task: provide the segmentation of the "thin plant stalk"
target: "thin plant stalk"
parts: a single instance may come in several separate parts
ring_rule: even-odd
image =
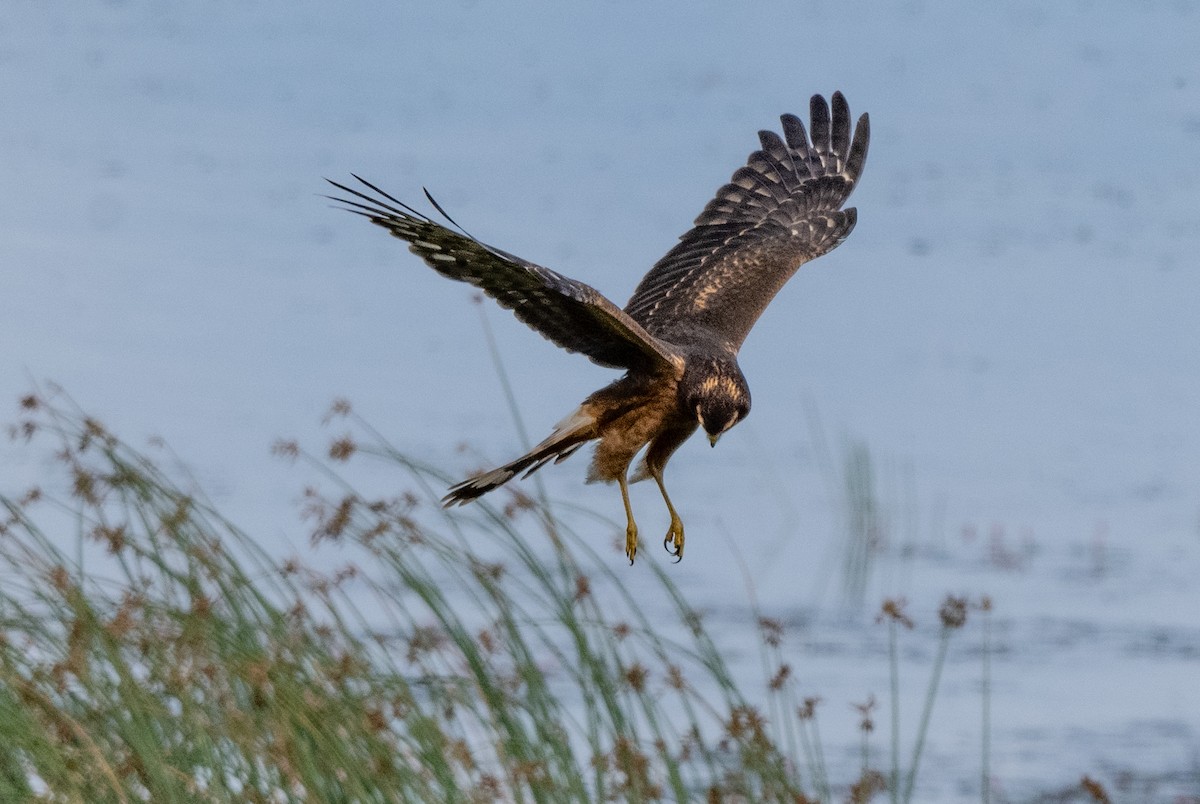
[[[985,598],[982,608],[983,624],[981,690],[981,798],[982,804],[991,804],[991,772],[990,768],[991,748],[991,604],[989,599]]]
[[[862,777],[866,777],[869,771],[870,765],[869,739],[870,733],[868,729],[863,728],[861,731],[862,735],[861,740],[861,755],[862,759],[861,772]]]
[[[801,722],[799,732],[802,749],[808,765],[818,799],[823,802],[830,802],[832,799],[817,721],[815,706]]]
[[[911,761],[906,780],[902,801],[907,804],[911,801],[936,696],[948,649],[952,628],[942,627],[940,634],[937,652],[932,669],[930,681],[922,711]]]
[[[891,803],[896,804],[899,800],[899,761],[900,721],[898,644],[898,623],[896,618],[889,618],[888,622],[889,632],[889,669],[891,692],[891,763],[889,790]]]
[[[505,399],[523,450],[527,452],[532,449],[533,444],[519,407],[517,398],[483,304],[478,304],[480,321],[491,359],[501,385]],[[552,538],[558,539],[557,524],[553,514],[544,480],[540,474],[535,473],[532,479],[546,526]]]

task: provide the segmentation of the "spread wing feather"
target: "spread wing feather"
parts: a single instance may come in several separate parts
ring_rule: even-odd
[[[801,120],[793,115],[782,115],[783,138],[771,131],[760,132],[761,150],[755,151],[698,216],[693,229],[645,275],[624,310],[652,334],[673,343],[715,340],[736,351],[770,300],[803,263],[825,254],[846,239],[856,222],[856,209],[841,209],[862,172],[868,151],[869,119],[864,113],[852,130],[849,107],[839,91],[832,96],[832,112],[823,97],[814,95],[810,103],[811,139]]]
[[[330,184],[354,198],[333,198],[352,212],[362,215],[409,244],[409,249],[444,277],[473,284],[515,314],[517,318],[562,348],[583,354],[605,367],[662,369],[675,365],[678,360],[673,350],[653,336],[594,288],[480,242],[464,232],[460,234],[442,226],[357,176],[366,190],[355,189],[330,180]]]

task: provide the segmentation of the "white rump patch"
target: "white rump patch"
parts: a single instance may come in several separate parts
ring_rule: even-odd
[[[584,408],[581,406],[555,425],[553,429],[553,436],[585,427],[591,427],[595,422],[594,417],[584,411]]]

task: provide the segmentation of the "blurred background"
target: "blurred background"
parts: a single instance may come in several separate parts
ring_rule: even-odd
[[[903,594],[927,621],[946,592],[992,596],[1003,650],[997,666],[994,773],[1005,791],[1052,790],[1091,768],[1136,771],[1151,796],[1200,784],[1200,359],[1200,4],[1179,0],[1116,7],[1100,3],[803,2],[634,4],[211,2],[9,0],[0,30],[0,411],[36,384],[58,383],[81,405],[134,443],[161,436],[229,516],[280,554],[304,543],[296,512],[301,480],[268,455],[275,438],[315,435],[332,399],[341,397],[404,450],[454,472],[508,459],[522,451],[482,332],[481,309],[494,332],[526,423],[535,439],[613,374],[554,348],[494,306],[475,307],[470,288],[445,281],[365,221],[330,208],[322,176],[344,181],[352,171],[422,208],[424,186],[477,238],[589,283],[622,305],[637,283],[785,111],[807,118],[808,96],[838,90],[872,122],[871,157],[853,199],[860,223],[845,244],[793,278],[755,328],[740,358],[754,396],[754,414],[714,450],[696,438],[672,462],[667,482],[688,526],[688,556],[672,575],[738,639],[748,594],[730,556],[744,563],[757,603],[795,625],[788,653],[806,687],[834,702],[830,739],[856,740],[850,703],[880,689],[887,672],[872,619],[882,596]],[[972,675],[966,670],[939,702],[946,799],[972,770],[955,741],[977,733]],[[551,495],[620,518],[616,489],[582,484],[587,462],[578,458],[543,474]],[[0,483],[9,492],[46,471],[31,451],[0,445]],[[654,486],[636,487],[633,501],[645,534],[667,526]],[[613,541],[619,528],[593,524],[598,544]]]

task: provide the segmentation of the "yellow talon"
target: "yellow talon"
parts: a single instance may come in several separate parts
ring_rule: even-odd
[[[684,543],[684,534],[683,523],[677,514],[671,510],[671,523],[664,539],[664,547],[670,555],[674,557],[677,563],[682,559]]]
[[[651,472],[660,490],[671,517],[671,522],[667,533],[664,539],[664,547],[670,555],[674,557],[677,563],[682,559],[684,543],[684,529],[683,524],[672,503],[666,491],[662,475],[662,467],[651,466]]]

